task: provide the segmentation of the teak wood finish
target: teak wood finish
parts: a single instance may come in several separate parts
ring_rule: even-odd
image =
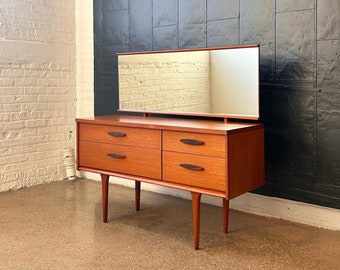
[[[202,193],[223,198],[223,232],[228,233],[229,200],[242,194],[257,188],[264,184],[264,129],[262,124],[235,122],[226,122],[215,120],[187,119],[159,117],[151,117],[119,115],[109,115],[90,118],[76,119],[77,125],[77,170],[101,173],[102,185],[102,200],[103,222],[107,222],[109,176],[117,176],[135,181],[135,189],[136,211],[140,210],[140,194],[141,182],[145,182],[173,188],[185,190],[191,192],[192,200],[194,243],[194,248],[199,250],[200,210],[200,201]]]

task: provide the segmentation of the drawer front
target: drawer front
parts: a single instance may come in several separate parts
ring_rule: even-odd
[[[164,151],[163,154],[163,180],[173,182],[204,188],[221,191],[226,191],[226,170],[225,159],[219,158],[172,152]]]
[[[157,179],[161,179],[161,152],[160,150],[116,145],[84,141],[79,141],[79,150],[78,163],[80,167],[85,167],[115,172],[147,177]]]
[[[226,154],[226,137],[222,135],[218,135],[195,133],[187,132],[167,131],[163,131],[163,148],[164,150],[195,154],[212,156],[216,157],[220,157],[224,158]]]
[[[79,131],[79,140],[112,143],[122,145],[140,147],[152,148],[156,149],[160,149],[161,145],[161,134],[160,130],[156,130],[140,128],[135,128],[116,126],[98,125],[94,124],[80,123],[78,133]]]

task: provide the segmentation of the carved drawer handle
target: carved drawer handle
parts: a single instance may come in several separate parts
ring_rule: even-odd
[[[203,167],[191,164],[182,163],[181,165],[180,163],[180,166],[186,169],[197,171],[203,171],[204,169]]]
[[[204,141],[192,139],[188,139],[184,138],[185,139],[180,139],[180,143],[181,142],[185,144],[192,145],[204,145]]]
[[[118,159],[123,159],[127,157],[124,155],[119,154],[115,153],[107,153],[107,156],[111,156],[110,157]]]
[[[122,132],[118,132],[112,131],[111,132],[107,132],[108,135],[115,137],[125,137],[126,135],[126,134]]]

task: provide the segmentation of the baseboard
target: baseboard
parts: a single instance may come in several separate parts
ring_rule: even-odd
[[[340,231],[340,210],[304,203],[273,197],[269,197],[250,193],[246,193],[230,201],[230,208],[241,211],[268,217],[278,218],[321,228]],[[163,194],[174,196],[186,199],[191,199],[189,192],[143,183],[142,185],[142,189]],[[222,207],[222,199],[210,196],[202,196],[202,202]],[[110,183],[126,186],[134,188],[134,182],[119,178],[111,177],[110,179]],[[98,181],[100,180],[100,176],[98,174],[90,173],[81,173],[81,177]]]

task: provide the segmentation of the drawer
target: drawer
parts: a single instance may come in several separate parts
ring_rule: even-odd
[[[140,128],[135,128],[116,126],[98,125],[94,124],[80,123],[78,131],[79,135],[79,140],[110,143],[131,146],[152,148],[156,149],[160,149],[161,145],[161,134],[160,130],[156,130]]]
[[[122,173],[147,177],[151,178],[160,179],[161,175],[161,152],[160,150],[135,147],[123,146],[102,143],[83,141],[79,141],[79,150],[78,163],[80,167],[86,167],[94,169],[98,169],[108,171]]]
[[[212,157],[181,153],[164,151],[163,154],[163,180],[171,182],[174,182],[192,186],[204,188],[221,191],[226,191],[226,170],[225,159]]]
[[[218,157],[224,158],[226,154],[226,137],[222,135],[205,134],[188,132],[164,131],[163,134],[163,148],[164,150],[181,152],[188,153]]]

